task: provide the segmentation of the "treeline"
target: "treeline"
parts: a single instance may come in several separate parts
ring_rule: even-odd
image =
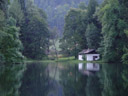
[[[23,57],[23,56],[20,51],[22,46],[21,42],[19,38],[19,27],[16,26],[16,20],[13,18],[9,16],[8,5],[8,0],[0,0],[0,63],[16,63],[21,62],[21,61]]]
[[[43,10],[35,6],[33,0],[0,0],[0,41],[0,63],[9,63],[13,64],[14,63],[18,63],[22,61],[24,57],[31,59],[42,59],[45,55],[46,57],[46,51],[48,48],[48,42],[49,34],[47,20],[46,22],[47,17]]]
[[[67,13],[70,8],[78,8],[78,4],[81,4],[79,3],[84,2],[87,6],[89,2],[89,0],[34,0],[35,3],[39,8],[44,9],[48,16],[48,23],[50,28],[52,29],[56,28],[60,37],[61,36],[63,35],[63,31],[64,23],[65,23],[64,21],[64,17]],[[104,0],[97,0],[98,2],[99,3],[100,3]]]
[[[121,0],[123,1],[117,0],[106,0],[100,5],[95,1],[97,0],[90,0],[88,5],[87,8],[84,4],[80,3],[79,8],[71,9],[70,10],[66,16],[65,19],[65,24],[63,38],[60,40],[62,44],[61,43],[62,52],[68,55],[74,55],[77,59],[78,52],[82,50],[82,49],[89,48],[97,49],[101,54],[102,58],[105,62],[113,62],[122,61],[122,58],[125,63],[127,59],[128,61],[128,52],[127,50],[128,46],[127,40],[128,42],[128,36],[127,38],[128,32],[128,28],[127,30],[128,24],[128,12],[127,14],[128,8],[128,1],[126,0]]]

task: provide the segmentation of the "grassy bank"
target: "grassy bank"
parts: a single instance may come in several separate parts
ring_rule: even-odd
[[[72,63],[86,63],[90,61],[82,61],[75,59],[75,57],[71,56],[73,57],[68,57],[58,58],[58,61],[57,59],[55,60],[26,60],[24,61],[29,63],[30,62],[38,62],[51,63],[59,62]],[[101,61],[91,61],[93,63],[104,63]]]

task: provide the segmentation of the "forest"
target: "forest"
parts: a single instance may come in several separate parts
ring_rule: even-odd
[[[23,1],[17,0],[10,0],[12,1],[4,0],[6,1],[1,1],[1,7],[0,14],[1,18],[0,31],[1,29],[0,36],[0,52],[1,62],[4,63],[16,63],[20,61],[24,58],[34,59],[37,60],[45,58],[47,58],[47,54],[48,54],[50,49],[49,47],[54,44],[49,41],[54,41],[54,39],[59,38],[60,45],[58,46],[62,49],[60,53],[64,54],[67,56],[75,56],[77,59],[78,52],[83,49],[88,48],[97,49],[100,54],[102,54],[102,59],[106,62],[114,62],[115,60],[119,62],[127,62],[128,47],[127,45],[128,33],[127,24],[128,26],[127,17],[127,2],[124,0],[125,1],[120,1],[116,0],[116,4],[114,0],[106,1],[105,0],[102,4],[98,4],[96,0],[90,0],[87,6],[85,3],[81,2],[78,6],[78,8],[71,8],[65,16],[65,22],[63,30],[61,39],[58,35],[57,37],[58,32],[56,28],[52,29],[48,22],[48,18],[46,12],[37,6],[35,5],[34,1],[30,0]],[[58,4],[51,3],[55,6],[54,7],[62,4],[66,4],[68,2],[63,2],[59,3],[55,2]],[[62,23],[63,19],[58,21]],[[76,4],[79,2],[75,3]]]
[[[119,1],[121,0],[106,0],[100,5],[95,1],[97,0],[90,0],[88,6],[83,6],[83,4],[80,4],[80,6],[81,7],[73,9],[75,8],[70,9],[68,13],[65,17],[65,24],[64,29],[63,38],[60,40],[62,44],[60,46],[63,50],[63,52],[70,55],[74,55],[77,59],[77,55],[79,51],[85,48],[90,48],[97,49],[102,56],[102,60],[105,62],[122,62],[122,60],[125,64],[127,61],[127,51],[128,45],[127,43],[128,39],[127,35],[128,29],[127,30],[128,23],[127,18],[128,20],[128,13],[127,15],[128,7],[127,5],[128,3],[126,0]]]
[[[63,57],[74,57],[77,61],[79,52],[84,49],[95,49],[99,53],[101,58],[100,61],[104,63],[120,63],[120,67],[123,68],[120,74],[122,79],[123,85],[118,85],[127,92],[128,88],[128,69],[127,71],[128,65],[128,0],[0,0],[0,92],[0,96],[18,96],[19,92],[18,92],[21,85],[21,80],[23,76],[23,72],[24,72],[26,68],[25,66],[25,62],[31,60],[40,61],[58,59],[59,55]],[[98,96],[121,96],[123,95],[117,95],[106,89],[112,86],[105,85],[108,87],[103,86],[103,92]],[[89,92],[90,84],[91,80],[95,77],[89,78],[85,81],[88,82],[86,91]],[[104,83],[106,83],[105,78],[107,78],[106,71],[103,71],[103,77],[101,77]],[[7,80],[4,81],[8,83],[10,82],[14,82],[9,85],[3,83],[3,78]],[[103,65],[103,69],[107,70],[108,65]],[[92,93],[88,93],[84,96],[95,96],[93,95],[86,95]],[[6,92],[8,92],[8,95],[2,95]],[[66,95],[69,96],[78,96],[80,95]],[[47,81],[40,77],[38,78],[42,80]],[[20,91],[25,91],[21,87]],[[65,81],[62,80],[66,87]],[[52,55],[54,57],[55,54],[55,58],[51,58]],[[99,80],[97,77],[94,79]],[[115,73],[109,73],[113,75]],[[14,83],[16,80],[16,86]],[[125,92],[123,96],[126,96]],[[2,90],[3,87],[4,93]],[[42,71],[43,73],[45,69]],[[4,86],[6,86],[4,90]],[[69,92],[65,89],[68,93]],[[58,45],[55,44],[58,43]]]
[[[34,0],[34,1],[37,6],[45,11],[48,17],[48,23],[51,29],[56,29],[57,32],[60,38],[61,37],[63,36],[64,26],[65,21],[64,20],[65,16],[70,8],[78,8],[78,7],[80,3],[84,3],[84,5],[88,5],[89,1],[90,0],[60,0],[62,1],[58,0],[51,0],[53,1],[49,0]],[[101,4],[103,0],[97,0],[98,3]]]

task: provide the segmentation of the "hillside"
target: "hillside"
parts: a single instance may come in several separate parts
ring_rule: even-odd
[[[52,28],[56,27],[56,28],[58,32],[59,36],[62,36],[64,24],[64,18],[67,13],[68,10],[73,7],[74,8],[79,7],[77,6],[81,3],[79,2],[83,2],[87,5],[89,1],[90,0],[34,0],[35,4],[40,8],[44,10],[45,10],[46,13],[48,17],[48,23],[50,28]],[[100,3],[104,0],[97,0],[98,2],[99,3]]]

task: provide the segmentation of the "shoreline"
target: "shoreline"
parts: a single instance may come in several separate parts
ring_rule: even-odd
[[[69,63],[106,63],[101,60],[95,61],[82,61],[78,60],[73,57],[64,57],[62,58],[58,58],[58,60],[46,60],[48,59],[44,60],[25,60],[26,63],[36,62],[49,63],[54,63],[59,62],[64,63],[62,62]]]

